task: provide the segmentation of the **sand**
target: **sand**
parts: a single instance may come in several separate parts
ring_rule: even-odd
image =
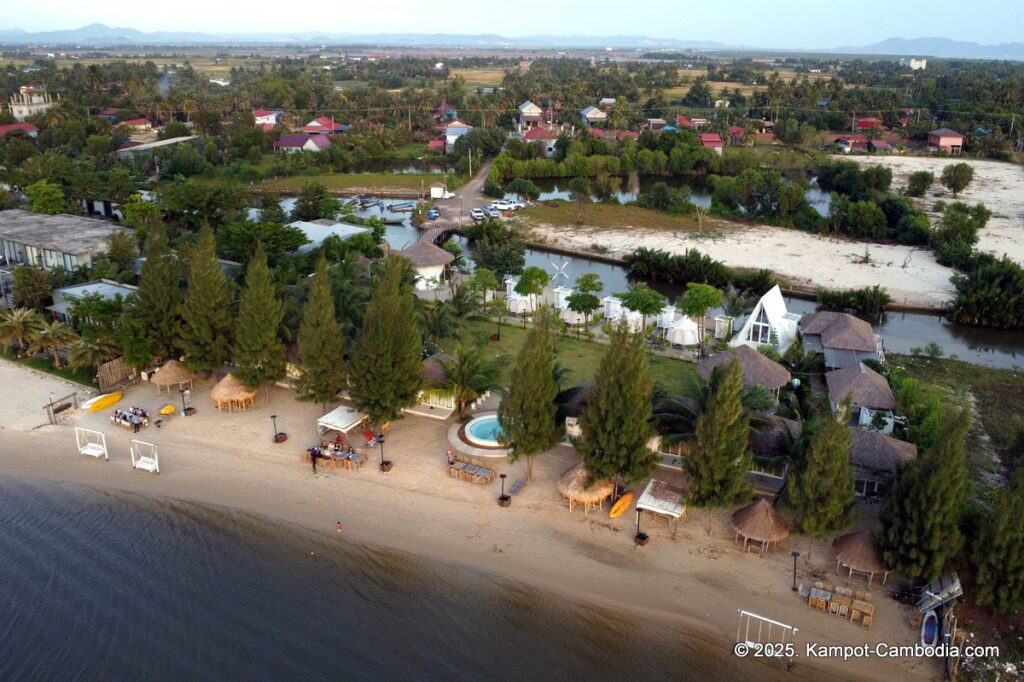
[[[870,631],[810,610],[791,590],[791,548],[801,550],[799,581],[836,580],[829,548],[815,543],[812,562],[806,562],[808,546],[804,539],[786,541],[766,559],[743,554],[730,529],[728,512],[692,512],[673,535],[662,521],[643,521],[652,542],[641,549],[632,544],[635,516],[611,520],[603,513],[568,512],[555,490],[556,477],[578,460],[571,447],[559,446],[537,459],[534,478],[506,510],[497,507],[498,484],[479,486],[447,477],[443,469],[446,422],[411,416],[396,423],[389,433],[386,455],[397,467],[385,476],[370,465],[359,471],[324,469],[315,477],[299,455],[313,440],[318,406],[295,402],[289,390],[273,389],[269,406],[261,399],[247,413],[219,414],[208,400],[209,382],[199,382],[194,393],[195,417],[169,417],[161,428],[149,427],[140,437],[160,445],[161,475],[132,471],[127,451],[130,434],[110,426],[109,414],[67,413],[60,425],[35,428],[43,419],[34,402],[20,400],[29,391],[61,390],[63,383],[0,361],[0,422],[6,427],[0,447],[0,475],[46,479],[146,495],[223,506],[308,527],[347,542],[371,543],[530,585],[582,603],[614,609],[627,617],[648,619],[678,630],[681,636],[699,637],[731,651],[740,608],[799,627],[798,641],[832,644],[912,643],[917,633],[908,623],[913,613],[875,588],[876,626]],[[800,659],[795,668],[809,676],[829,675],[847,679],[882,679],[897,674],[934,679],[939,671],[934,661],[866,659],[846,662]],[[111,452],[110,462],[77,455],[72,426],[76,424],[106,431]],[[137,405],[153,411],[166,401],[148,384],[129,389],[122,406]],[[287,444],[272,445],[270,414],[278,414],[278,426],[291,435]],[[523,464],[497,466],[513,481],[524,476]],[[850,587],[865,589],[857,580]]]

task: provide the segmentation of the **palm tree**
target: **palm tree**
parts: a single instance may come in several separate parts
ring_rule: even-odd
[[[730,283],[723,293],[723,301],[722,305],[723,311],[726,315],[736,318],[740,317],[751,312],[756,304],[756,298],[750,294],[749,290],[740,290]]]
[[[479,346],[466,347],[460,344],[455,347],[452,361],[441,361],[447,376],[446,389],[454,395],[459,417],[463,416],[467,405],[486,391],[496,388],[499,374],[499,368],[496,362],[486,357]]]
[[[430,343],[435,344],[442,338],[454,337],[459,323],[453,306],[447,302],[440,301],[429,305],[422,311],[421,321],[424,334]]]
[[[73,369],[94,368],[117,357],[120,349],[114,341],[105,337],[92,339],[80,338],[70,347],[67,360],[69,367]]]
[[[63,322],[55,320],[37,322],[32,331],[29,344],[29,353],[34,355],[42,351],[50,351],[54,368],[62,368],[60,353],[61,348],[69,346],[78,340],[78,335],[71,326]]]
[[[0,314],[0,340],[8,345],[13,344],[17,345],[17,356],[21,356],[28,345],[33,335],[33,330],[37,325],[40,316],[36,311],[28,308],[19,308],[11,310],[3,310]]]

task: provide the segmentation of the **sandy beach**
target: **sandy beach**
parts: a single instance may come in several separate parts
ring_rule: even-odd
[[[807,563],[807,540],[791,538],[765,559],[743,553],[733,539],[728,511],[692,511],[673,535],[663,523],[644,520],[652,542],[644,549],[633,546],[634,515],[610,521],[605,513],[568,512],[554,486],[557,476],[577,461],[574,450],[563,445],[537,459],[534,480],[515,496],[510,510],[497,507],[498,483],[482,487],[445,476],[443,465],[448,423],[413,416],[400,420],[390,430],[385,452],[397,467],[385,476],[370,465],[358,471],[323,469],[315,476],[299,454],[314,441],[318,406],[295,402],[289,390],[273,389],[269,406],[260,396],[255,407],[244,413],[219,414],[208,399],[209,382],[198,382],[194,392],[195,416],[168,418],[160,429],[152,425],[139,436],[160,446],[161,475],[132,471],[127,451],[130,434],[110,426],[109,413],[90,414],[71,409],[57,426],[48,426],[42,408],[49,392],[67,394],[65,382],[0,361],[0,475],[37,478],[222,506],[303,526],[347,542],[370,543],[533,586],[583,604],[594,604],[679,629],[684,636],[698,636],[731,651],[741,608],[799,627],[797,643],[850,644],[877,643],[910,644],[918,635],[909,622],[914,613],[875,588],[876,622],[871,631],[809,609],[791,590],[792,548],[801,550],[798,581],[826,580],[865,590],[865,583],[834,576],[831,550],[817,542]],[[939,666],[933,661],[870,658],[847,661],[797,658],[795,671],[809,678],[824,672],[842,679],[883,679],[897,674],[924,679],[938,678]],[[77,455],[72,427],[76,424],[106,432],[111,455],[110,462]],[[153,412],[168,399],[148,384],[130,388],[120,406],[139,406]],[[291,438],[282,445],[271,444],[271,413]],[[497,465],[513,481],[524,476],[524,465]]]

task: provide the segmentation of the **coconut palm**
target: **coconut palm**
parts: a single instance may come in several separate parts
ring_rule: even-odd
[[[80,338],[70,347],[67,360],[68,366],[73,369],[94,368],[118,356],[120,349],[114,341],[105,337],[92,339]]]
[[[496,388],[500,369],[497,363],[486,356],[478,346],[467,347],[460,344],[455,347],[452,361],[441,361],[447,376],[446,389],[455,397],[458,415],[463,416],[466,406],[486,391]]]
[[[7,345],[13,344],[17,346],[17,353],[20,358],[33,336],[33,332],[39,320],[39,314],[34,310],[27,308],[16,308],[18,309],[0,311],[0,341]]]
[[[55,320],[40,320],[34,325],[29,342],[28,352],[33,355],[46,350],[51,354],[53,366],[58,369],[62,367],[62,361],[60,355],[60,349],[71,345],[77,341],[79,337],[71,326],[63,322]]]

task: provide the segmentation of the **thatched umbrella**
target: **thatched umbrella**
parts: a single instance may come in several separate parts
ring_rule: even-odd
[[[591,475],[585,468],[582,462],[567,470],[558,481],[558,491],[567,502],[571,511],[575,505],[583,505],[586,513],[592,508],[599,509],[604,501],[612,495],[614,488],[610,481],[594,481]]]
[[[172,386],[176,386],[180,389],[185,387],[192,388],[192,384],[195,374],[184,367],[176,360],[170,359],[150,377],[150,381],[158,387],[158,392],[165,387],[169,393]]]
[[[850,578],[854,570],[868,575],[869,587],[875,573],[882,573],[884,586],[889,571],[885,565],[881,555],[874,544],[870,531],[855,531],[841,536],[835,539],[832,545],[837,561],[836,571],[838,572],[840,565],[848,568]]]
[[[735,512],[732,516],[732,525],[738,536],[743,536],[745,549],[749,541],[759,542],[762,554],[772,544],[789,536],[789,528],[779,517],[772,505],[763,498],[758,497],[751,504]]]
[[[210,393],[211,397],[217,404],[218,409],[233,411],[236,407],[243,410],[253,404],[256,391],[251,389],[246,386],[232,374],[228,373],[212,388]]]

